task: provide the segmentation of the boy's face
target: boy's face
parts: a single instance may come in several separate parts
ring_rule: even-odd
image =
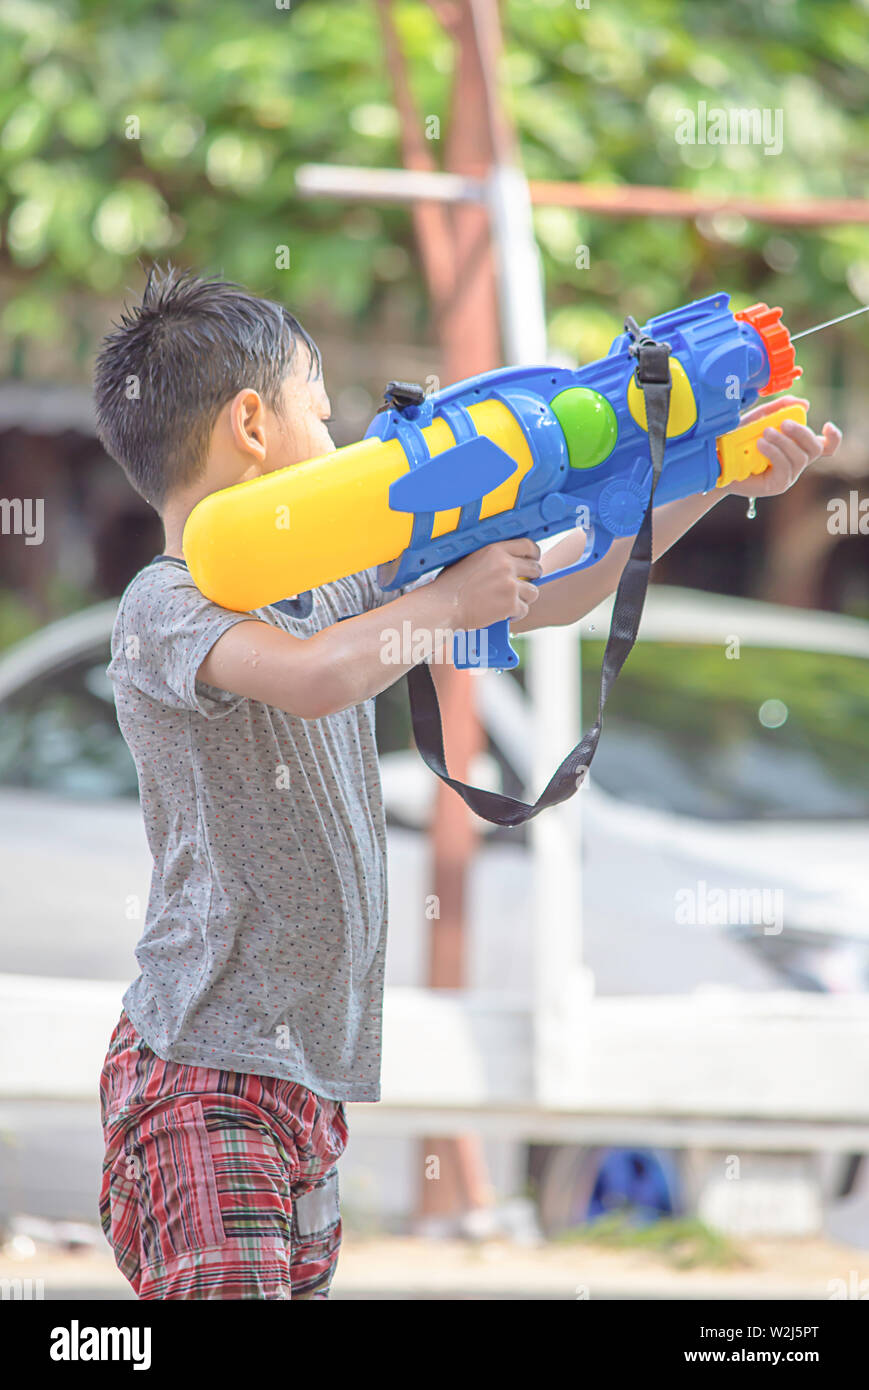
[[[281,409],[274,410],[267,406],[258,392],[252,389],[241,390],[222,408],[212,434],[205,470],[192,485],[169,495],[160,511],[166,536],[166,553],[182,555],[181,540],[184,522],[196,503],[209,494],[306,460],[334,452],[336,447],[327,428],[331,409],[322,377],[308,381],[302,373],[294,373],[284,381],[281,391]]]
[[[164,523],[179,509],[186,516],[198,500],[210,493],[334,451],[336,447],[329,433],[327,422],[330,416],[330,405],[322,377],[308,381],[301,372],[286,377],[281,389],[280,409],[274,411],[253,388],[240,390],[222,409],[212,434],[206,469],[192,487],[170,497],[162,512]]]
[[[322,376],[309,381],[302,373],[289,376],[284,382],[281,395],[282,407],[280,413],[268,410],[268,449],[263,471],[269,472],[335,451],[336,446],[330,435],[327,423],[331,415],[331,407]]]

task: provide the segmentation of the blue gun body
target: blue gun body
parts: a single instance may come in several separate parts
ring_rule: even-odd
[[[375,418],[365,437],[398,438],[410,462],[410,472],[391,486],[390,506],[413,514],[411,542],[398,559],[380,569],[380,584],[390,590],[456,561],[487,544],[523,536],[539,540],[581,525],[588,539],[581,561],[538,582],[547,583],[600,561],[616,538],[636,534],[648,503],[652,472],[648,434],[628,398],[636,367],[628,332],[616,337],[606,357],[575,370],[542,366],[491,371],[438,392],[418,404],[384,411]],[[771,365],[764,338],[750,323],[734,317],[727,294],[719,293],[650,320],[643,331],[671,346],[671,362],[681,381],[673,383],[693,419],[686,429],[668,435],[663,469],[655,494],[655,506],[715,488],[720,472],[716,441],[739,426],[740,415],[770,381]],[[520,483],[514,508],[480,519],[483,495],[515,469],[515,460],[477,431],[468,409],[486,399],[500,400],[518,420],[534,461]],[[577,466],[571,462],[572,441],[552,404],[576,387],[601,395],[614,412],[616,431],[611,450],[599,463]],[[458,666],[512,667],[518,661],[509,643],[509,623],[504,620],[481,634],[457,635],[455,657]],[[421,430],[439,416],[449,424],[457,446],[431,458]],[[436,511],[462,505],[458,526],[442,536],[431,536]]]

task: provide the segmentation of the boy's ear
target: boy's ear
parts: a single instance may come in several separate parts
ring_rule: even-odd
[[[267,450],[265,408],[262,399],[257,391],[251,388],[244,388],[229,402],[229,421],[235,446],[252,461],[264,464]]]

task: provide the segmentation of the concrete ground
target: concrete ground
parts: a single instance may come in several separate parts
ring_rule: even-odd
[[[332,1293],[335,1299],[440,1300],[621,1300],[792,1299],[796,1300],[869,1299],[869,1253],[820,1239],[745,1241],[738,1244],[743,1260],[737,1267],[680,1269],[655,1254],[571,1243],[524,1247],[497,1240],[474,1243],[452,1240],[436,1241],[405,1237],[364,1237],[346,1234]],[[116,1300],[133,1297],[114,1265],[110,1252],[99,1247],[68,1253],[40,1244],[28,1250],[26,1241],[19,1251],[7,1245],[0,1255],[0,1282],[13,1279],[41,1281],[44,1299]]]

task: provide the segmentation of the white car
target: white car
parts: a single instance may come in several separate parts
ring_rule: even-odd
[[[869,779],[869,624],[858,620],[685,590],[654,587],[648,597],[639,639],[609,700],[599,749],[588,780],[570,806],[582,814],[583,955],[602,994],[668,993],[708,986],[851,991],[869,988]],[[471,982],[523,991],[532,976],[528,863],[517,851],[518,831],[498,832],[491,837],[475,868],[471,939]],[[481,716],[510,793],[531,799],[541,788],[527,785],[533,714],[518,682],[494,675],[479,678]],[[416,752],[391,753],[383,762],[388,805],[403,823],[424,827],[430,818],[435,778],[419,775]],[[611,599],[581,623],[584,728],[596,712],[601,659],[611,611]]]
[[[660,586],[651,590],[639,640],[612,695],[593,772],[573,804],[583,816],[583,955],[602,994],[671,992],[712,984],[740,988],[856,989],[869,987],[869,920],[865,904],[869,837],[869,623]],[[0,870],[5,907],[0,945],[0,972],[107,979],[132,978],[151,868],[136,798],[135,770],[116,725],[106,666],[115,604],[110,601],[53,624],[0,657]],[[403,683],[378,698],[378,730],[390,827],[391,929],[387,981],[398,984],[425,983],[425,899],[430,853],[425,834],[437,782],[412,748]],[[488,832],[473,870],[468,955],[469,983],[523,995],[531,978],[529,858],[523,832],[492,832]],[[479,706],[490,747],[478,771],[510,793],[532,795],[526,783],[531,713],[520,680],[489,674],[478,677]],[[609,604],[582,622],[583,702],[591,720]]]

